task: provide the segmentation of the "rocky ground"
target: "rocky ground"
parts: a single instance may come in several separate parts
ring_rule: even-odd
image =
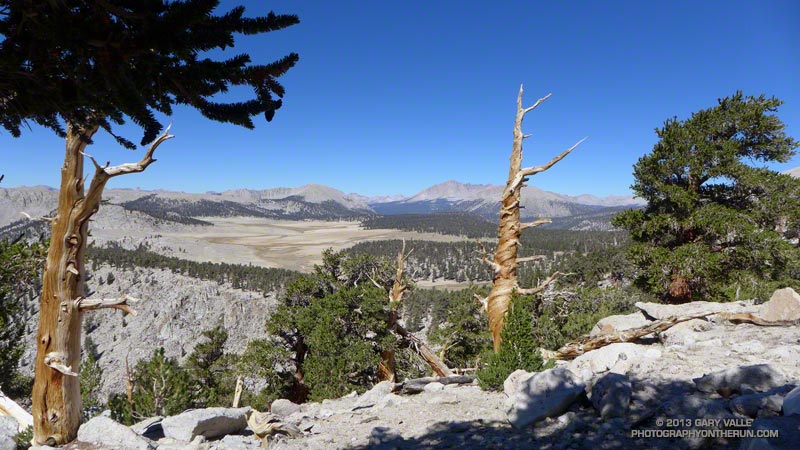
[[[273,403],[271,413],[255,413],[247,409],[216,408],[190,411],[168,419],[157,419],[129,428],[101,416],[82,426],[79,440],[65,447],[70,450],[145,449],[247,450],[259,448],[263,442],[252,432],[273,429],[277,434],[268,438],[268,449],[407,449],[420,448],[507,449],[528,448],[551,449],[670,449],[675,448],[796,449],[800,440],[800,360],[800,344],[797,325],[770,327],[732,323],[715,314],[706,318],[684,322],[656,336],[649,336],[637,343],[612,344],[538,373],[515,372],[506,380],[504,392],[485,392],[473,383],[447,384],[452,379],[429,379],[403,384],[381,383],[362,395],[352,394],[340,399],[297,405],[284,400]],[[744,302],[720,305],[699,302],[680,306],[637,304],[641,312],[623,316],[612,316],[599,322],[592,333],[611,333],[650,323],[657,319],[708,312],[749,312],[769,320],[797,320],[800,316],[800,297],[792,291],[783,291],[763,306]],[[741,434],[759,431],[770,436],[740,439]]]

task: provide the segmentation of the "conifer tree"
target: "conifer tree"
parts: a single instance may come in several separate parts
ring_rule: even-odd
[[[738,91],[733,96],[720,99],[717,106],[699,111],[686,120],[668,119],[662,128],[656,130],[659,140],[650,153],[640,158],[634,167],[634,193],[649,202],[644,210],[630,210],[620,214],[613,221],[614,225],[630,231],[633,244],[629,254],[639,270],[637,282],[644,288],[670,302],[678,303],[696,300],[730,300],[757,294],[760,286],[795,283],[800,273],[800,253],[796,242],[800,231],[800,181],[757,164],[789,161],[799,144],[785,133],[785,126],[775,114],[782,102],[776,98],[745,96]]]
[[[267,64],[251,64],[250,55],[241,54],[225,59],[210,58],[204,53],[234,46],[234,33],[252,35],[283,29],[298,22],[297,16],[269,14],[257,17],[245,17],[241,5],[218,15],[218,0],[84,0],[30,1],[0,0],[0,124],[14,136],[19,136],[28,121],[43,125],[67,140],[56,216],[49,219],[53,226],[42,291],[33,395],[34,441],[38,444],[58,445],[71,441],[76,435],[80,419],[81,404],[79,382],[81,318],[85,311],[100,308],[115,308],[129,311],[128,296],[115,299],[84,299],[84,257],[90,217],[98,210],[106,182],[116,176],[144,171],[154,160],[156,147],[171,138],[155,114],[172,115],[173,105],[189,105],[211,120],[253,128],[253,116],[264,116],[269,122],[281,104],[285,89],[276,81],[299,60],[294,53]],[[97,130],[103,129],[128,148],[136,148],[128,138],[115,134],[112,125],[122,124],[126,118],[143,129],[141,144],[151,143],[140,161],[114,166],[99,163],[85,152]],[[233,86],[249,86],[254,92],[252,99],[220,104],[218,96]],[[84,158],[91,159],[95,173],[85,191]]]

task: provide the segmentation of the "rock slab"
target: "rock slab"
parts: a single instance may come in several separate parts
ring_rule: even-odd
[[[729,313],[754,313],[759,311],[760,307],[755,305],[751,302],[747,301],[724,303],[700,301],[674,305],[666,304],[643,302],[639,302],[635,303],[635,307],[641,310],[645,316],[654,320],[660,320],[672,317],[689,316],[724,312]]]
[[[616,417],[625,417],[628,412],[632,394],[632,386],[628,377],[623,375],[611,372],[604,375],[594,384],[591,394],[591,402],[604,421]]]
[[[743,439],[738,450],[796,450],[800,441],[800,416],[792,416],[790,417],[766,417],[756,419],[751,426],[750,430],[770,430],[778,435],[767,437],[760,437]]]
[[[81,425],[78,431],[77,440],[82,442],[96,444],[104,448],[112,448],[118,450],[151,450],[156,447],[148,440],[139,435],[129,427],[118,423],[108,417],[98,416]]]
[[[782,407],[783,415],[786,416],[800,415],[800,385],[789,392],[785,397],[782,403]]]
[[[800,295],[791,288],[787,288],[779,289],[774,292],[769,300],[763,305],[759,315],[764,319],[770,321],[780,321],[784,320],[791,321],[800,319]]]
[[[518,388],[505,402],[507,417],[510,423],[518,429],[546,418],[558,416],[566,412],[572,403],[585,393],[585,386],[575,374],[564,368],[554,368],[527,376],[518,377]]]
[[[300,405],[294,403],[289,400],[285,399],[278,399],[273,401],[270,407],[270,412],[275,415],[279,417],[285,417],[300,411],[301,409]]]
[[[757,392],[764,392],[787,384],[787,379],[771,365],[765,364],[736,367],[715,372],[693,379],[698,390],[705,393],[719,393],[725,396],[738,392],[743,392],[750,390]]]
[[[794,387],[794,385],[788,385],[776,388],[763,393],[758,393],[738,396],[730,401],[730,411],[753,418],[760,417],[780,415],[784,402],[784,398]]]
[[[182,441],[191,441],[197,436],[202,436],[206,438],[213,438],[238,433],[248,425],[246,419],[251,410],[251,407],[239,408],[230,408],[214,407],[187,411],[178,415],[165,418],[162,422],[162,428],[166,437]]]

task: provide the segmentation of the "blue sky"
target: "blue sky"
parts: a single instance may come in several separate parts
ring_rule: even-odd
[[[657,142],[653,130],[673,115],[683,118],[740,89],[749,94],[775,95],[786,102],[778,113],[791,135],[800,140],[800,3],[795,1],[662,1],[556,2],[513,1],[493,2],[447,1],[239,1],[222,1],[221,10],[244,3],[250,15],[269,11],[298,14],[301,24],[262,36],[242,38],[232,52],[247,52],[259,61],[270,61],[293,50],[301,55],[299,64],[281,79],[287,91],[282,108],[270,124],[259,120],[254,131],[212,122],[189,109],[178,109],[172,118],[174,139],[160,146],[155,163],[144,173],[115,178],[108,187],[135,187],[199,192],[237,188],[264,188],[319,183],[366,195],[412,194],[433,184],[452,179],[478,184],[505,183],[517,91],[524,82],[527,105],[549,92],[554,96],[526,118],[525,165],[541,164],[586,135],[590,139],[553,169],[530,180],[533,186],[566,194],[627,194],[632,180],[632,165]],[[49,131],[34,127],[17,140],[0,131],[0,173],[7,174],[2,187],[43,184],[57,186],[64,143]],[[100,136],[88,152],[113,164],[138,159],[142,153],[122,149],[108,136]],[[136,142],[142,137],[135,127],[118,130]],[[777,170],[800,166],[800,155],[787,164],[770,166]]]

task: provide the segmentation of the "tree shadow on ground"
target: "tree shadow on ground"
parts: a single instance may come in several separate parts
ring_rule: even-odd
[[[680,449],[738,449],[741,443],[739,438],[716,438],[705,436],[665,437],[674,430],[713,430],[719,428],[711,425],[695,426],[696,420],[739,419],[739,425],[720,426],[719,429],[747,429],[741,423],[746,417],[732,413],[728,405],[736,395],[726,399],[717,394],[706,394],[699,392],[691,381],[673,381],[658,383],[640,379],[632,379],[633,394],[627,417],[602,421],[586,396],[574,403],[566,413],[556,418],[549,418],[520,430],[513,428],[508,422],[476,420],[460,421],[455,417],[450,421],[432,424],[423,435],[404,437],[389,427],[375,427],[372,431],[369,444],[365,446],[350,447],[351,450],[428,449],[501,450],[524,449],[561,450],[571,449],[604,450],[650,449],[655,450]]]

